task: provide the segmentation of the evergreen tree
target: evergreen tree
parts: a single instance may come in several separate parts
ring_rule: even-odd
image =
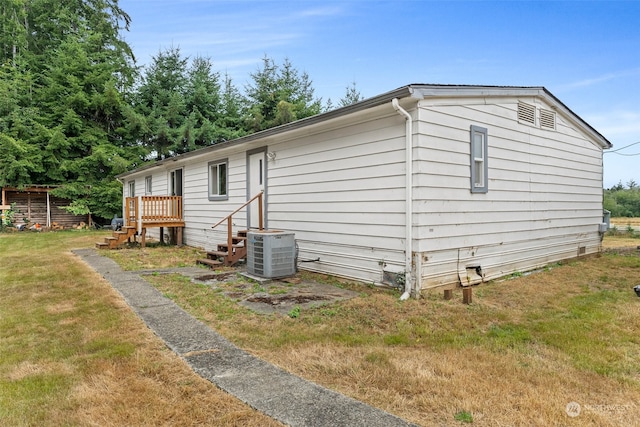
[[[245,100],[233,82],[228,73],[225,73],[221,96],[221,112],[216,122],[219,133],[219,137],[220,141],[225,141],[237,138],[246,134],[243,125],[243,119],[245,112]]]
[[[41,116],[39,109],[30,106],[30,95],[32,91],[32,80],[29,72],[22,69],[17,64],[11,65],[12,59],[0,67],[0,153],[0,187],[5,186],[21,187],[32,183],[32,175],[42,172],[42,163],[41,152],[36,142],[49,140],[50,132],[40,124]]]
[[[117,0],[9,0],[0,7],[0,53],[2,61],[0,76],[0,109],[4,109],[0,122],[0,144],[11,152],[10,161],[0,162],[1,184],[18,186],[32,184],[61,185],[55,194],[76,201],[70,209],[107,217],[120,210],[120,197],[108,196],[117,185],[113,175],[125,171],[139,151],[126,149],[130,144],[126,130],[127,102],[125,98],[134,76],[133,59],[130,49],[119,33],[129,25],[129,17],[119,8]]]
[[[301,73],[286,59],[280,68],[272,59],[265,56],[261,68],[251,75],[253,82],[246,86],[247,101],[250,105],[246,125],[248,131],[253,132],[273,127],[317,114],[322,111],[321,100],[315,98],[311,80],[306,72]]]
[[[138,111],[144,118],[145,124],[142,128],[142,140],[146,147],[154,152],[157,159],[168,157],[188,151],[189,145],[183,137],[184,126],[188,115],[185,99],[187,92],[187,86],[188,78],[186,73],[188,58],[182,57],[179,48],[172,47],[158,53],[152,59],[152,63],[146,68],[142,84],[139,88],[137,102]]]
[[[346,87],[345,93],[344,97],[340,99],[339,106],[342,107],[348,106],[354,104],[363,100],[364,98],[356,88],[356,83],[357,82],[353,81],[350,86]]]
[[[188,75],[188,80],[186,94],[186,107],[189,114],[183,130],[183,136],[189,150],[213,144],[221,139],[217,131],[216,122],[222,110],[220,91],[219,74],[212,71],[212,64],[209,58],[196,57],[192,62]]]
[[[0,6],[0,20],[2,24],[0,27],[0,65],[5,64],[11,64],[15,65],[19,55],[26,52],[28,44],[27,41],[28,37],[27,0],[4,0]]]

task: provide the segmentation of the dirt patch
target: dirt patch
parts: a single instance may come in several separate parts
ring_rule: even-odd
[[[299,276],[273,280],[256,280],[243,275],[241,271],[200,275],[193,278],[193,282],[206,284],[221,291],[226,296],[234,300],[239,304],[261,314],[279,313],[285,315],[296,307],[303,309],[332,303],[356,297],[359,293],[320,282],[302,280]]]
[[[203,275],[194,278],[194,280],[203,282],[212,281],[224,281],[237,274],[236,272],[226,272],[222,273],[215,273]]]
[[[313,301],[320,301],[327,300],[327,297],[322,296],[318,295],[292,296],[287,295],[285,296],[274,297],[272,296],[257,296],[251,297],[246,299],[247,302],[251,302],[262,303],[273,305],[290,304],[288,303],[300,304],[304,304]]]

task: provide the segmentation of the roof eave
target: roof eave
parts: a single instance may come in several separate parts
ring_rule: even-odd
[[[132,174],[141,172],[167,163],[208,154],[210,152],[242,144],[320,123],[326,121],[346,115],[364,110],[384,104],[395,98],[404,98],[413,96],[413,91],[410,85],[407,85],[389,92],[343,107],[313,116],[254,133],[246,136],[241,137],[182,154],[172,157],[163,159],[140,167],[128,172],[117,175],[115,178],[119,180]]]
[[[603,149],[611,148],[612,144],[603,136],[544,87],[540,86],[525,87],[519,86],[489,86],[467,85],[417,84],[411,84],[347,106],[265,130],[232,140],[220,143],[173,157],[160,160],[116,176],[120,180],[132,174],[138,173],[167,163],[204,155],[217,150],[242,144],[320,123],[346,115],[376,107],[389,102],[395,98],[401,99],[406,98],[422,99],[430,97],[463,96],[535,96],[547,99],[556,109],[560,110],[588,132]]]

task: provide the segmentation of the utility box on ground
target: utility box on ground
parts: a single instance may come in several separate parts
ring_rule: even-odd
[[[278,231],[251,231],[247,233],[247,273],[253,275],[266,278],[280,278],[294,275],[296,271],[296,258],[295,235],[293,232]]]

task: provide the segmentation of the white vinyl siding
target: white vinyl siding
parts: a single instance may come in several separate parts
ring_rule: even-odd
[[[517,96],[510,93],[504,96],[430,97],[417,101],[403,100],[403,107],[413,116],[413,234],[412,251],[419,287],[428,288],[465,282],[469,266],[480,265],[486,280],[575,256],[597,252],[601,243],[597,225],[602,221],[602,151],[585,128],[542,96]],[[382,281],[384,266],[393,271],[403,271],[405,259],[405,130],[405,120],[388,104],[336,117],[318,123],[212,149],[128,175],[124,180],[137,178],[140,192],[145,175],[152,171],[155,194],[168,194],[170,168],[184,167],[184,193],[185,243],[210,250],[227,239],[226,222],[212,230],[212,226],[247,201],[247,153],[262,149],[275,155],[266,160],[265,201],[269,228],[295,232],[300,260],[318,260],[299,264],[304,269],[378,283]],[[470,145],[470,125],[487,130],[483,155],[485,171],[483,179],[490,191],[483,193],[471,193],[471,166],[475,154]],[[210,203],[211,165],[224,162],[226,166],[227,199]],[[536,126],[536,112],[552,111],[555,130],[543,124]],[[247,212],[244,208],[233,216],[234,231],[246,228]],[[522,105],[533,107],[533,124],[520,119]]]
[[[405,120],[391,109],[384,108],[384,115],[328,130],[302,136],[298,139],[270,145],[269,150],[277,153],[276,161],[269,164],[268,195],[269,228],[294,231],[300,250],[300,259],[320,259],[319,262],[303,263],[305,269],[376,282],[382,281],[382,262],[402,267],[404,252],[404,222],[405,191],[404,180],[404,142]]]
[[[518,117],[519,99],[503,98],[486,102],[473,99],[422,103],[417,124],[420,141],[416,152],[424,163],[414,188],[416,210],[414,216],[415,232],[423,268],[421,282],[422,288],[464,282],[467,265],[481,265],[487,280],[517,271],[522,271],[578,255],[578,247],[586,247],[586,253],[598,252],[600,243],[597,227],[602,215],[602,153],[600,148],[590,141],[572,124],[556,115],[556,132],[551,133],[546,130],[519,123]],[[488,155],[488,182],[492,190],[479,198],[469,192],[469,121],[482,124],[491,130],[491,145]],[[527,99],[526,105],[533,105],[539,100]]]

